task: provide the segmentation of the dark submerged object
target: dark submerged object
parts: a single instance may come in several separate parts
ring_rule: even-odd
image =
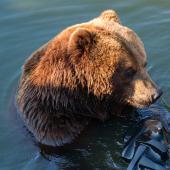
[[[170,170],[170,166],[169,168],[168,163],[170,157],[169,153],[170,135],[170,113],[164,108],[158,105],[155,105],[155,104],[145,109],[138,109],[137,111],[139,114],[139,120],[134,128],[135,129],[136,129],[132,136],[130,136],[126,140],[127,136],[125,137],[125,141],[126,143],[124,149],[122,153],[122,157],[126,160],[130,162],[128,167],[127,170]]]

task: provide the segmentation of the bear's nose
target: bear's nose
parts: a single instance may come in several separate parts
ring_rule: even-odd
[[[163,93],[163,92],[159,87],[154,94],[152,96],[152,102],[155,102]]]

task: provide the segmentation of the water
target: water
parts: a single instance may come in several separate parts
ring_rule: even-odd
[[[115,120],[109,121],[103,124],[95,123],[96,128],[93,128],[86,132],[80,141],[80,145],[67,151],[53,155],[40,154],[40,148],[34,145],[33,140],[24,128],[17,115],[13,105],[14,95],[21,71],[21,67],[25,59],[36,49],[53,37],[67,26],[77,23],[86,21],[98,15],[103,10],[110,8],[117,10],[123,23],[136,31],[143,41],[148,55],[148,69],[154,80],[163,88],[164,93],[163,98],[170,104],[170,69],[169,65],[170,61],[169,47],[170,43],[170,0],[141,0],[137,1],[133,0],[109,0],[105,1],[101,0],[82,0],[80,1],[76,0],[72,1],[66,0],[43,0],[39,1],[31,0],[1,0],[0,4],[0,93],[0,169],[5,170],[35,170],[39,169],[43,170],[64,169],[121,169],[125,169],[126,163],[120,158],[122,137],[126,130],[128,125],[125,121]]]

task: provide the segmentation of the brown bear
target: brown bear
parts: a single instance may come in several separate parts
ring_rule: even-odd
[[[136,108],[142,108],[152,103],[160,96],[161,92],[149,76],[146,69],[146,54],[143,44],[134,31],[122,25],[120,20],[116,12],[112,10],[106,10],[98,17],[85,23],[75,25],[67,28],[31,55],[24,65],[17,96],[17,101],[21,115],[27,127],[33,134],[40,143],[53,146],[60,146],[72,142],[75,138],[86,126],[93,118],[101,120],[107,119],[110,115],[121,114],[122,109],[126,106],[132,106]]]

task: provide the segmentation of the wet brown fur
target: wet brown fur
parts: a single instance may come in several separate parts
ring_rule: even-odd
[[[132,89],[124,94],[125,88],[129,89],[129,80],[125,77],[121,76],[126,68],[130,66],[137,70],[140,64],[145,62],[146,58],[144,48],[142,43],[133,31],[127,28],[122,26],[118,16],[112,9],[104,12],[97,18],[86,23],[76,25],[66,29],[30,56],[24,65],[18,92],[17,100],[21,114],[25,123],[28,128],[34,135],[39,142],[49,145],[58,146],[71,142],[84,128],[92,118],[97,118],[104,121],[111,114],[119,113],[126,103],[125,100],[133,93]],[[122,57],[126,58],[123,61]],[[139,55],[139,57],[133,57]]]

